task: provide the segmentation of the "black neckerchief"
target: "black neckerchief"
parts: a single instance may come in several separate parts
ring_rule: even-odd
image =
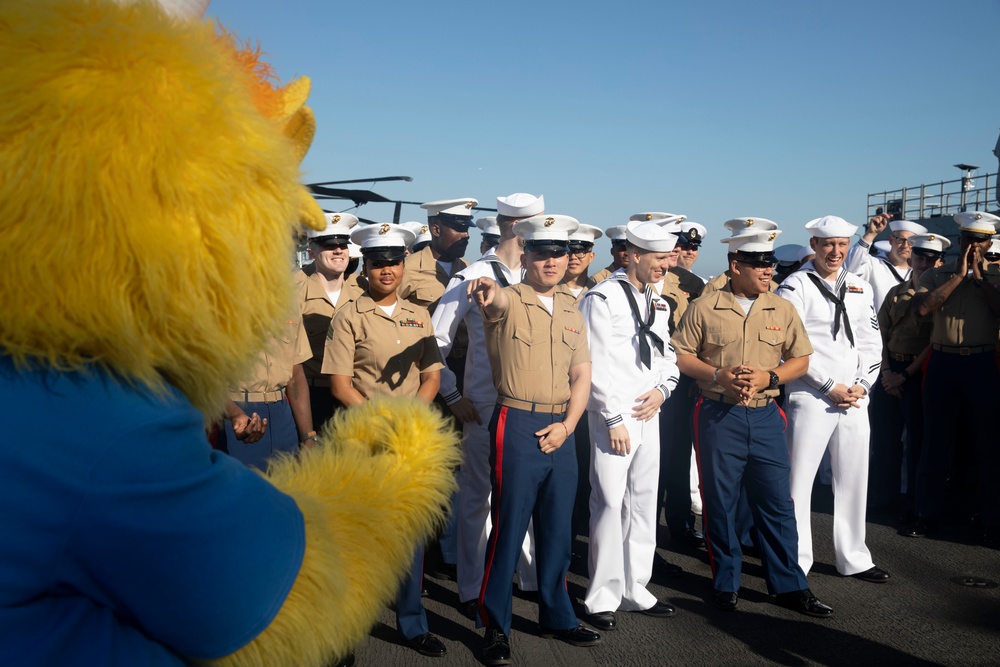
[[[897,283],[903,283],[906,279],[899,275],[894,266],[887,259],[879,257],[879,261],[880,259],[890,271],[897,281]]]
[[[650,340],[655,345],[660,354],[664,354],[664,344],[662,339],[650,329],[655,321],[655,309],[652,304],[652,290],[647,285],[644,293],[647,303],[648,321],[643,322],[635,299],[631,291],[633,285],[625,278],[618,280],[627,297],[637,328],[640,352],[640,359],[645,366],[650,369],[652,361],[651,357]]]
[[[503,272],[498,265],[501,262],[497,262],[489,261],[490,264],[495,276],[498,283],[502,285],[502,287],[508,287],[510,284]]]
[[[836,339],[839,332],[842,319],[845,333],[853,349],[855,345],[854,336],[851,328],[844,301],[847,287],[846,281],[842,282],[838,279],[839,287],[839,298],[832,293],[825,285],[825,281],[820,278],[814,273],[810,272],[805,272],[809,277],[823,296],[835,306],[833,338]]]

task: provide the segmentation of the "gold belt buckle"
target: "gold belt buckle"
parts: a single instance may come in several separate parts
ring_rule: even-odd
[[[962,356],[970,356],[971,352],[971,348],[967,347],[960,347],[959,350],[959,355]]]

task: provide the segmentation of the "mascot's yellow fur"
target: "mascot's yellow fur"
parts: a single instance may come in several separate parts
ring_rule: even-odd
[[[309,83],[303,80],[284,88],[268,85],[266,67],[208,22],[172,18],[153,2],[120,3],[114,0],[6,0],[0,4],[0,316],[0,355],[13,371],[0,378],[0,388],[37,373],[44,377],[103,374],[138,394],[168,399],[176,389],[210,421],[220,414],[226,391],[258,353],[291,303],[290,262],[299,221],[323,222],[299,182],[298,164],[312,136],[312,114],[302,105]],[[138,624],[138,631],[183,661],[235,665],[324,665],[363,638],[409,565],[414,546],[442,520],[452,489],[458,447],[438,415],[419,402],[373,402],[340,416],[315,448],[270,469],[270,482],[293,498],[305,524],[305,552],[294,584],[270,625],[230,655],[191,655]],[[9,456],[17,448],[71,447],[91,431],[84,425],[74,438],[46,443],[47,423],[37,423],[38,435],[29,442],[2,442],[0,455]],[[34,664],[15,638],[0,628],[0,663]],[[10,487],[0,475],[0,514],[17,511],[18,498],[2,498]],[[0,626],[19,604],[0,595]],[[0,567],[24,566],[0,546]],[[117,601],[113,590],[93,600],[95,609]],[[129,609],[113,609],[118,623],[130,624]],[[39,590],[34,595],[69,595],[74,591]]]

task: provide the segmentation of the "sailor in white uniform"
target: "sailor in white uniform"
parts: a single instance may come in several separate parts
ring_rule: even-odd
[[[585,600],[590,622],[601,630],[616,627],[615,613],[619,608],[662,618],[674,614],[674,607],[657,599],[646,587],[650,579],[656,545],[657,489],[660,451],[658,410],[677,384],[679,377],[669,332],[670,306],[649,287],[662,278],[677,238],[655,222],[630,222],[625,230],[630,258],[626,267],[581,296],[580,309],[585,318],[592,363],[591,395],[588,404],[588,419],[593,446],[590,471],[590,583]]]
[[[513,232],[514,223],[521,219],[543,213],[545,198],[524,193],[516,193],[506,197],[497,197],[500,243],[453,277],[432,316],[435,334],[443,359],[450,351],[460,322],[464,321],[468,330],[469,344],[465,368],[463,393],[458,391],[456,375],[446,367],[441,372],[440,395],[463,426],[463,461],[459,476],[459,492],[457,506],[457,579],[459,599],[467,612],[472,613],[481,590],[486,546],[490,528],[490,438],[487,424],[496,404],[497,396],[487,355],[483,321],[480,311],[467,296],[467,281],[486,276],[503,286],[521,283],[521,241]],[[519,587],[524,591],[537,591],[537,578],[534,570],[531,544],[532,532],[529,528],[517,572]]]
[[[911,269],[908,264],[911,248],[907,239],[915,234],[925,234],[928,230],[921,225],[907,220],[897,220],[890,222],[889,215],[881,214],[871,219],[861,239],[850,248],[844,268],[870,283],[873,289],[873,303],[876,313],[879,311],[887,293],[894,287],[907,281],[911,275]],[[891,233],[888,240],[889,250],[887,254],[875,256],[870,253],[875,237],[888,225]]]
[[[788,424],[787,439],[791,463],[790,483],[799,537],[799,566],[808,574],[814,560],[810,519],[812,487],[823,455],[829,447],[834,497],[833,545],[838,573],[878,584],[889,579],[889,574],[875,565],[865,542],[865,530],[870,430],[867,407],[868,395],[880,369],[882,342],[873,305],[871,284],[843,268],[851,237],[858,228],[837,216],[825,216],[806,224],[815,258],[784,280],[775,292],[795,305],[814,349],[806,375],[787,384],[786,411]]]

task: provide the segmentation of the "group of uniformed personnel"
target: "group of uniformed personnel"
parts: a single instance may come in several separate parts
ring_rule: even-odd
[[[308,444],[333,413],[382,394],[412,395],[440,405],[462,431],[463,460],[451,524],[441,539],[441,552],[456,564],[460,605],[485,631],[481,657],[486,664],[509,664],[513,582],[537,595],[542,633],[579,646],[594,646],[602,637],[579,621],[565,586],[575,534],[589,534],[589,584],[583,604],[590,626],[614,631],[619,610],[666,618],[676,611],[646,588],[655,566],[664,575],[681,571],[656,555],[656,526],[662,508],[672,540],[709,550],[716,607],[730,611],[738,606],[742,555],[749,548],[760,554],[769,591],[778,604],[818,618],[834,612],[811,593],[806,577],[813,563],[809,504],[816,474],[832,480],[835,502],[833,543],[838,573],[868,582],[885,583],[891,575],[875,565],[864,541],[866,506],[903,497],[910,521],[902,532],[915,537],[936,529],[943,511],[944,482],[956,437],[972,441],[984,481],[999,472],[1000,458],[981,419],[955,420],[960,410],[995,407],[1000,394],[995,358],[1000,327],[1000,268],[986,256],[1000,218],[976,212],[958,214],[961,238],[959,259],[941,268],[948,240],[913,223],[876,216],[852,248],[856,227],[832,215],[809,222],[810,246],[775,246],[778,225],[761,217],[727,220],[728,267],[707,282],[692,271],[707,229],[682,215],[649,211],[604,230],[546,211],[543,197],[518,192],[497,199],[497,216],[479,219],[482,257],[470,265],[463,259],[477,201],[468,197],[427,203],[428,223],[362,225],[350,213],[327,214],[327,229],[309,234],[310,264],[295,275],[302,306],[280,346],[291,372],[273,388],[251,383],[234,394],[226,434],[230,451],[257,446],[247,463],[263,467],[271,453]],[[429,629],[421,601],[424,550],[419,548],[396,601],[397,626],[407,645],[427,656],[444,656],[448,648]],[[985,541],[996,541],[1000,510],[997,486],[983,482],[979,499]],[[596,238],[610,238],[613,264],[588,277]],[[255,446],[276,421],[293,434],[291,444]],[[889,251],[874,255],[874,237],[889,227]],[[363,277],[353,276],[352,252],[364,256]]]

